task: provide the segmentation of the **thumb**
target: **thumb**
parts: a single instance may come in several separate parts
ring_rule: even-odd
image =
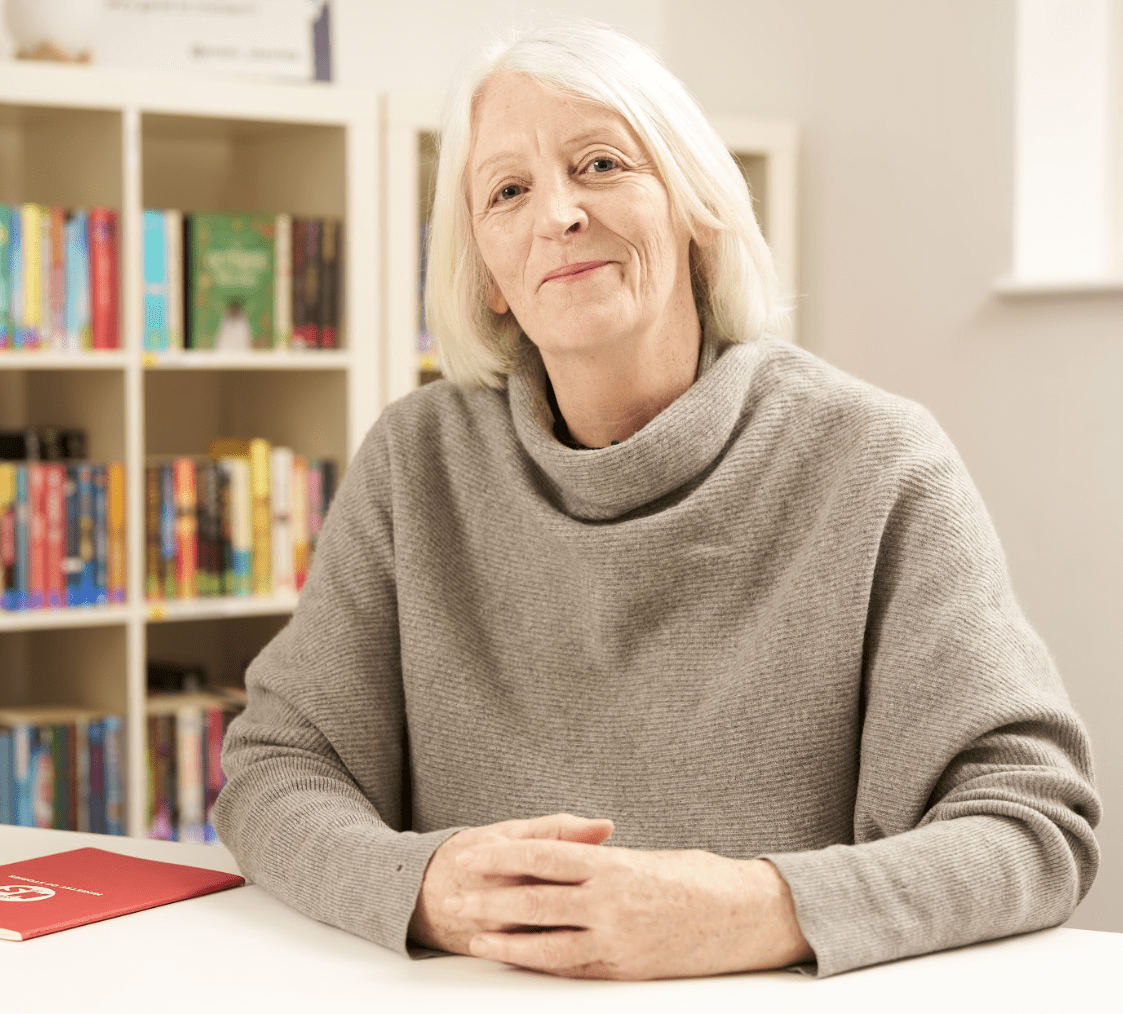
[[[523,821],[515,837],[544,838],[598,845],[607,840],[614,831],[613,820],[605,818],[585,818],[566,813],[559,813]]]

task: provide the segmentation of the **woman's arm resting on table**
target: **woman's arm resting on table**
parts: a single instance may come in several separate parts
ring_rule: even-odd
[[[733,860],[702,851],[651,851],[596,847],[596,841],[497,835],[493,827],[462,831],[436,850],[422,888],[413,925],[441,925],[441,932],[419,942],[569,977],[644,979],[696,976],[779,967],[812,959],[813,955],[799,928],[788,887],[776,868],[766,860]],[[543,824],[579,818],[557,815],[538,819]]]

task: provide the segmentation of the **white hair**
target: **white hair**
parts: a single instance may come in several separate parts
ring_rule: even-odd
[[[777,328],[783,311],[773,262],[754,215],[747,183],[731,154],[686,89],[649,48],[601,24],[569,21],[521,31],[481,49],[463,66],[449,93],[440,138],[440,153],[429,234],[425,304],[426,324],[437,342],[443,375],[466,387],[502,387],[526,338],[512,313],[497,314],[486,306],[491,277],[476,246],[468,207],[466,173],[471,144],[473,108],[485,82],[501,72],[523,73],[545,86],[589,99],[621,114],[642,141],[668,191],[673,213],[688,225],[695,240],[706,229],[708,243],[691,242],[692,285],[701,325],[731,341],[748,341]]]

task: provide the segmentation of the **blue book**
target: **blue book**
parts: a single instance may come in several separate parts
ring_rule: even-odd
[[[122,769],[123,743],[122,745],[123,723],[120,715],[106,715],[103,722],[105,805],[105,827],[108,834],[121,835],[125,834],[124,827]]]
[[[169,347],[168,320],[167,306],[168,300],[166,217],[162,210],[145,210],[143,216],[144,321],[144,340],[143,347],[145,351],[166,351]]]
[[[108,497],[106,468],[104,464],[92,465],[93,471],[94,499],[94,546],[96,567],[95,592],[94,604],[102,605],[108,602],[108,530],[107,507]]]
[[[89,832],[107,834],[106,817],[104,718],[91,718],[87,725],[87,751],[88,755],[87,776],[88,822]]]
[[[29,591],[30,571],[30,509],[27,464],[16,464],[16,584],[13,603],[9,608],[22,609],[27,608]]]
[[[10,303],[11,291],[10,239],[12,210],[10,205],[0,204],[0,349],[9,348],[13,343],[13,334]]]
[[[19,206],[13,206],[10,217],[9,238],[9,259],[11,287],[9,297],[9,309],[11,325],[10,347],[17,349],[22,348],[24,339],[23,304],[24,292],[22,262],[22,218]]]
[[[66,223],[65,256],[66,297],[65,304],[66,351],[73,353],[92,348],[90,305],[88,218],[86,211],[79,209],[74,212]]]
[[[0,727],[0,824],[10,825],[15,823],[15,784],[14,761],[14,735],[11,729]]]
[[[12,752],[14,800],[14,821],[16,825],[30,827],[34,825],[31,789],[32,757],[34,727],[26,723],[18,723],[11,727],[13,748]]]
[[[77,556],[80,563],[76,601],[76,605],[94,605],[97,601],[97,568],[95,544],[95,511],[93,465],[82,463],[77,466],[78,525],[79,539]]]

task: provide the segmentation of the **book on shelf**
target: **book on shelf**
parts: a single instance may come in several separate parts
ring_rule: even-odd
[[[145,487],[146,515],[146,595],[149,600],[193,599],[197,597],[267,595],[293,593],[301,590],[308,571],[314,542],[335,486],[337,470],[334,460],[308,457],[260,438],[250,440],[231,438],[212,441],[207,455],[150,459],[146,466]]]
[[[0,905],[0,939],[20,941],[243,885],[243,876],[208,869],[129,856],[96,848],[83,848],[0,865],[0,893],[9,901],[21,901],[25,903]]]
[[[117,211],[109,208],[73,209],[29,202],[0,205],[0,349],[35,350],[74,353],[94,348],[111,349],[119,348]]]
[[[99,605],[108,602],[122,603],[126,600],[125,535],[125,472],[123,462],[95,463],[76,461],[0,461],[0,610],[17,610]]]
[[[220,759],[223,738],[230,721],[244,708],[244,691],[205,687],[200,690],[186,692],[150,693],[147,702],[146,726],[149,756],[147,837],[165,840],[202,843],[216,840],[213,824],[213,807],[224,782]]]
[[[123,835],[123,723],[122,716],[85,708],[12,707],[0,709],[0,823]]]

